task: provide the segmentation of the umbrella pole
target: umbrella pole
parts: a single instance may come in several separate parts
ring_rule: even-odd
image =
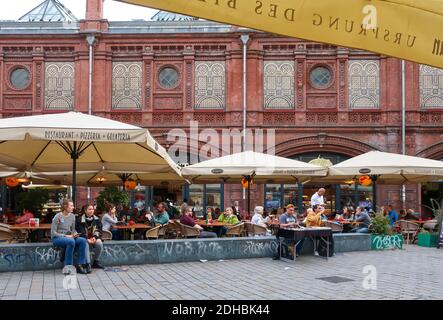
[[[75,209],[76,207],[76,168],[76,162],[79,156],[78,153],[77,146],[77,142],[74,141],[74,147],[71,153],[71,158],[73,161],[72,180],[72,198],[74,206]]]
[[[372,175],[371,178],[373,183],[372,184],[373,202],[373,209],[376,214],[377,211],[377,198],[376,194],[377,190],[376,185],[377,176],[376,175]]]
[[[251,180],[249,177],[248,182],[248,208],[247,217],[250,217],[250,211],[251,213],[250,208],[250,186]]]

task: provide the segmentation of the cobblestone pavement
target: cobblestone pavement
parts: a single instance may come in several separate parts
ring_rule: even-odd
[[[64,277],[60,270],[0,273],[0,298],[4,300],[17,299],[44,300],[87,299],[184,299],[188,300],[227,299],[233,300],[244,299],[406,299],[443,299],[443,249],[426,248],[409,245],[404,250],[339,253],[328,260],[313,256],[302,256],[294,263],[275,261],[269,258],[149,265],[139,265],[112,271],[95,270],[89,275],[77,275],[78,289],[64,289]],[[369,275],[363,271],[366,265],[374,266],[377,274],[376,283],[365,279]],[[376,284],[376,288],[365,289],[364,282],[370,286]],[[335,282],[326,281],[325,277],[341,277],[329,279]]]

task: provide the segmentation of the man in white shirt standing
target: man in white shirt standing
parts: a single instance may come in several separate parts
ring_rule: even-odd
[[[320,188],[317,192],[312,195],[311,200],[311,206],[318,205],[324,206],[325,204],[324,196],[325,192],[325,190],[324,188]]]

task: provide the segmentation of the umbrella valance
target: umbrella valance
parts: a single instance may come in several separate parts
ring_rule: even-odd
[[[182,168],[183,176],[194,183],[218,183],[222,182],[229,183],[240,183],[241,177],[254,175],[254,181],[258,183],[296,182],[314,176],[325,176],[327,172],[326,168],[287,158],[266,154],[250,151],[229,155],[205,161]]]

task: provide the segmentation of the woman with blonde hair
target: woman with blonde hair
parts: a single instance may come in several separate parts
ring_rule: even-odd
[[[86,254],[90,253],[87,247],[87,242],[85,238],[79,236],[75,228],[75,215],[73,214],[74,206],[72,199],[64,199],[62,203],[62,211],[54,216],[51,228],[51,238],[54,246],[60,247],[65,250],[65,255],[64,262],[65,266],[73,265],[73,260],[74,250],[78,248],[78,259],[76,267],[79,274],[86,274],[90,268],[87,265]]]

